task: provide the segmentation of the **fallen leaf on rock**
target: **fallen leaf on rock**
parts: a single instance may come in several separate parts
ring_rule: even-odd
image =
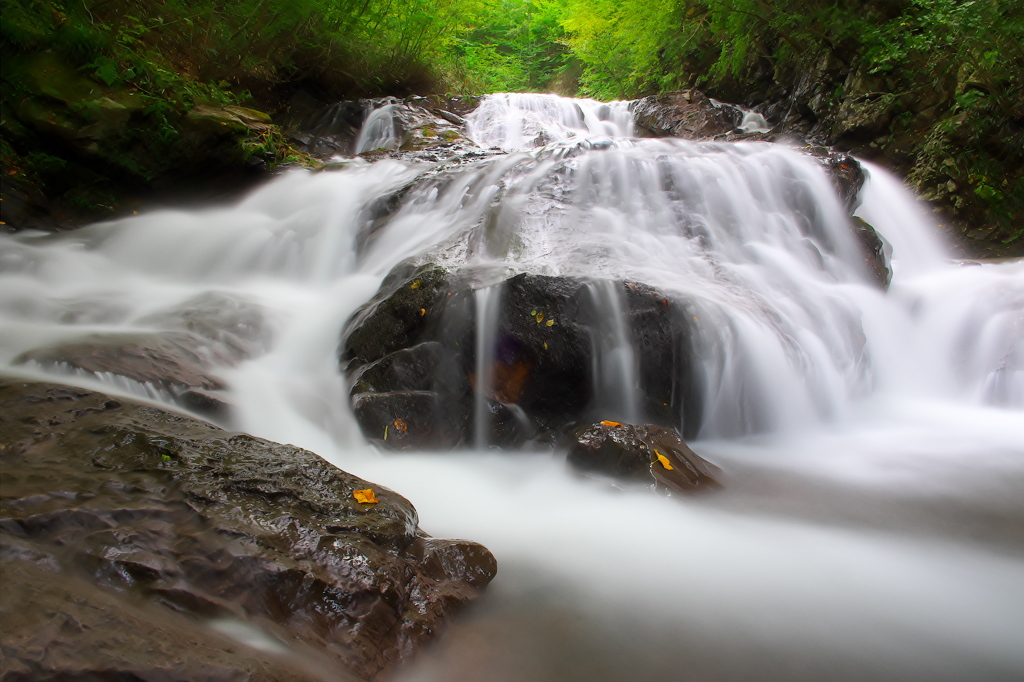
[[[357,502],[364,504],[376,504],[380,502],[376,497],[372,488],[353,491],[353,496]]]
[[[396,418],[393,423],[397,431],[402,434],[407,433],[408,427],[406,423],[400,418]]]
[[[421,283],[419,280],[413,282],[410,286],[411,289],[418,289]]]
[[[655,449],[654,454],[656,455],[657,459],[665,469],[669,470],[673,470],[674,468],[670,463],[667,457],[663,455]]]
[[[624,425],[618,422],[608,420],[604,420],[600,423],[603,425],[613,427],[620,427]]]

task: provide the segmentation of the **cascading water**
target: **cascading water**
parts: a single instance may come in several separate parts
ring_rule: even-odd
[[[604,312],[601,322],[594,329],[593,372],[598,413],[626,423],[639,423],[640,414],[638,392],[637,362],[627,326],[621,296],[610,280],[598,280],[589,285],[595,308]]]
[[[527,94],[487,97],[468,123],[472,140],[510,152],[441,169],[422,161],[352,161],[329,173],[289,172],[231,208],[156,212],[57,235],[0,235],[0,361],[10,375],[49,376],[39,365],[19,363],[25,351],[92,336],[177,331],[181,310],[202,295],[252,312],[248,359],[216,371],[227,381],[233,428],[312,449],[350,472],[397,489],[415,503],[428,533],[477,539],[494,551],[502,568],[482,606],[399,678],[412,680],[831,679],[1015,679],[1024,674],[1024,505],[1024,263],[950,264],[899,183],[872,166],[859,212],[891,244],[894,278],[887,294],[869,282],[839,199],[816,160],[780,145],[631,139],[626,106]],[[686,303],[693,366],[703,414],[694,449],[726,469],[725,491],[715,497],[680,501],[577,479],[546,453],[499,454],[477,446],[472,457],[461,454],[382,455],[366,446],[348,409],[336,357],[340,329],[395,265],[411,256],[444,265],[577,277],[593,282],[593,305],[609,317],[596,347],[595,385],[623,394],[598,399],[609,410],[633,411],[636,357],[630,359],[615,296],[603,294],[609,280],[639,281]],[[478,327],[477,434],[487,417],[489,323]],[[499,317],[497,287],[479,289],[474,313],[480,322]],[[396,195],[401,200],[388,219],[366,234],[378,202]],[[96,376],[101,391],[126,392]]]
[[[398,148],[400,141],[394,118],[395,108],[400,105],[394,102],[388,102],[378,107],[370,109],[366,114],[366,118],[355,143],[356,154],[377,150],[388,150]]]
[[[499,299],[501,284],[478,288],[475,293],[476,345],[475,379],[474,424],[474,445],[481,449],[486,448],[490,441],[491,421],[488,404],[496,382],[492,369],[495,364],[496,349],[495,344],[496,337],[495,332],[499,310]]]
[[[508,150],[525,149],[580,136],[595,135],[627,137],[633,134],[633,123],[627,102],[621,101],[605,103],[587,99],[571,99],[550,95],[539,95],[512,93],[489,95],[474,112],[468,123],[468,137],[483,147],[497,147]]]

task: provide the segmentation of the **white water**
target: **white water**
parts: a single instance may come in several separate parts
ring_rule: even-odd
[[[395,103],[387,103],[368,112],[355,144],[356,153],[361,154],[368,151],[397,149],[401,143],[394,117],[395,110],[399,105]]]
[[[633,122],[626,101],[604,103],[588,99],[570,99],[556,96],[513,93],[502,93],[488,96],[473,113],[469,121],[468,137],[483,147],[496,147],[508,150],[516,150],[540,146],[554,142],[593,135],[616,137],[630,137],[633,132]]]
[[[502,126],[492,108],[515,100],[503,95],[482,109],[471,130],[502,129],[482,142],[488,146],[531,147],[541,131],[562,130],[550,146],[511,153],[419,183],[384,229],[358,254],[353,245],[368,205],[429,169],[391,161],[353,162],[337,173],[287,173],[232,208],[152,213],[57,236],[0,236],[0,360],[11,373],[39,373],[11,362],[23,351],[94,333],[175,328],[166,314],[202,293],[216,291],[262,310],[266,349],[238,367],[217,370],[229,383],[235,428],[314,450],[347,470],[400,491],[416,504],[427,533],[480,540],[497,555],[501,569],[483,605],[401,678],[413,680],[675,680],[691,673],[698,679],[1020,679],[1024,668],[1024,263],[953,265],[899,183],[875,168],[859,211],[893,247],[894,281],[886,294],[868,284],[839,206],[817,164],[792,150],[761,144],[723,145],[628,139],[613,131],[565,122],[562,110],[589,112],[594,104],[519,96],[523,109]],[[395,263],[428,250],[439,260],[466,261],[542,273],[635,279],[692,300],[704,375],[705,418],[695,450],[726,469],[725,492],[693,500],[657,497],[645,490],[618,491],[570,475],[556,456],[491,453],[382,455],[366,447],[349,413],[336,361],[339,330]],[[629,392],[631,361],[624,358],[604,381]],[[609,356],[619,343],[612,319]]]

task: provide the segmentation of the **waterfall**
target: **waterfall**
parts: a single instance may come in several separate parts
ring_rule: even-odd
[[[371,101],[369,106],[373,108],[368,112],[355,144],[355,150],[358,155],[368,151],[397,149],[401,142],[395,120],[395,110],[399,105],[394,102],[388,102],[374,108],[375,102]]]
[[[533,148],[579,136],[594,135],[628,137],[632,135],[633,124],[627,101],[604,103],[586,99],[570,99],[556,96],[513,93],[489,95],[468,119],[468,137],[483,147],[497,147],[508,150]]]
[[[185,332],[204,344],[231,410],[230,427],[314,450],[348,471],[394,488],[414,501],[427,532],[482,541],[497,555],[501,571],[480,609],[398,679],[674,679],[691,674],[717,679],[1011,679],[1024,674],[1024,569],[1019,536],[1024,510],[1024,262],[952,263],[932,225],[900,182],[873,165],[856,214],[875,227],[892,251],[893,279],[887,292],[871,281],[842,202],[818,160],[785,144],[634,139],[627,104],[503,93],[485,98],[469,119],[467,135],[482,147],[504,149],[446,162],[350,159],[324,172],[286,171],[232,206],[153,211],[60,234],[0,234],[0,365],[8,375],[61,380],[166,403],[166,392],[113,375],[24,359],[69,344]],[[464,355],[474,422],[469,452],[382,454],[365,444],[350,410],[337,356],[342,328],[398,265],[422,265],[575,279],[600,319],[591,325],[593,408],[626,421],[644,413],[638,375],[661,371],[676,391],[684,368],[700,411],[692,446],[728,472],[722,494],[699,500],[671,499],[571,476],[549,450],[500,454],[487,448],[497,418],[525,422],[513,401],[494,401],[496,368],[505,351],[496,329],[507,316],[502,284],[476,282],[464,312],[476,321]],[[627,283],[640,283],[672,309],[682,340],[665,368],[650,367],[622,297]],[[390,103],[367,115],[358,151],[397,146]],[[199,323],[196,300],[212,300]]]
[[[622,297],[613,282],[609,280],[600,280],[590,284],[589,288],[596,310],[600,311],[601,322],[595,327],[593,342],[593,384],[595,388],[598,414],[610,419],[628,423],[637,423],[640,416],[638,390],[637,363],[623,307]]]
[[[482,450],[488,445],[492,424],[489,406],[495,386],[496,338],[496,333],[501,289],[500,285],[481,287],[474,292],[475,298],[474,302],[476,326],[474,405],[474,445]]]

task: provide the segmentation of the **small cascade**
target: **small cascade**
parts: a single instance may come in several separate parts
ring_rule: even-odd
[[[497,400],[494,396],[497,385],[499,368],[499,354],[497,333],[500,308],[501,284],[479,288],[474,291],[474,308],[476,324],[475,353],[475,370],[473,420],[474,445],[479,449],[485,449],[491,441],[493,414],[491,407]]]
[[[599,319],[593,328],[592,383],[595,393],[595,413],[603,418],[627,423],[638,423],[640,417],[639,400],[639,385],[637,361],[620,291],[621,284],[610,280],[596,280],[587,286]]]
[[[882,168],[869,162],[860,161],[868,176],[860,195],[861,202],[855,214],[868,222],[886,238],[892,250],[891,263],[895,276],[911,276],[944,267],[952,256],[941,241],[933,220],[926,210],[910,193],[901,180]]]
[[[570,99],[552,95],[516,93],[500,93],[486,96],[468,119],[468,136],[482,147],[496,147],[507,150],[528,149],[583,136],[631,137],[633,133],[632,117],[625,101],[605,103],[584,99]]]
[[[380,149],[386,150],[397,149],[401,143],[398,127],[395,120],[396,109],[400,105],[395,101],[385,100],[383,104],[378,101],[372,101],[367,105],[373,108],[366,115],[355,144],[355,153],[359,154]]]
[[[737,129],[745,133],[767,133],[771,132],[771,127],[763,115],[755,111],[748,110],[743,112],[743,117]]]
[[[875,227],[892,247],[893,278],[889,299],[898,308],[871,306],[864,309],[870,352],[879,368],[880,383],[887,390],[909,391],[923,395],[966,398],[975,403],[999,405],[1016,408],[1024,407],[1024,261],[986,264],[952,264],[930,216],[895,176],[872,164],[863,163],[869,174],[857,214]]]

